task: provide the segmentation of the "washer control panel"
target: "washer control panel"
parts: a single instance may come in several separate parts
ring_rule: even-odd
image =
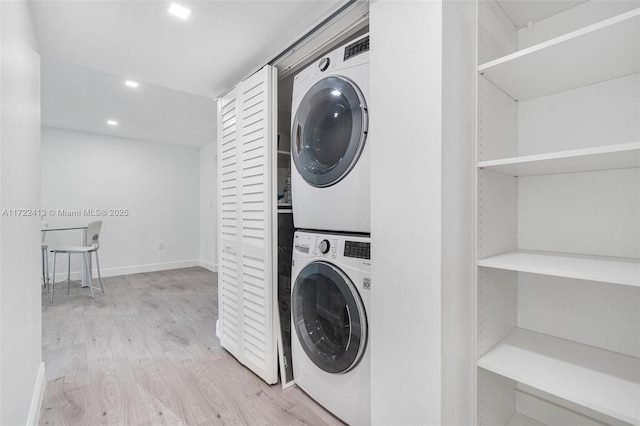
[[[337,257],[338,251],[338,239],[329,235],[315,234],[311,234],[300,232],[296,232],[294,239],[294,250],[299,253],[309,256],[319,256],[328,257],[334,259]]]
[[[294,262],[296,258],[317,258],[340,262],[347,262],[354,266],[366,268],[370,266],[371,252],[371,247],[370,238],[352,235],[339,235],[320,233],[313,233],[305,231],[296,231],[294,235],[293,254]]]

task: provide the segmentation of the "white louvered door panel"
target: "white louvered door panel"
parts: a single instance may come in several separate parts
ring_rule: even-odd
[[[243,350],[248,366],[269,383],[275,383],[277,379],[277,343],[274,324],[275,281],[273,279],[273,235],[276,228],[274,224],[273,203],[275,199],[272,169],[275,165],[276,116],[275,99],[276,91],[275,68],[265,67],[240,84],[242,104],[242,108],[238,113],[241,117],[242,144],[240,149],[242,158],[242,196],[241,221],[242,225],[243,309],[244,332],[243,337]]]
[[[237,282],[240,273],[237,252],[239,220],[237,216],[238,204],[238,172],[237,107],[237,101],[234,90],[218,101],[218,182],[220,198],[218,203],[219,217],[218,231],[219,239],[219,271],[218,278],[219,294],[218,305],[221,344],[236,357],[240,355],[239,346],[241,329],[239,320],[241,308]]]
[[[275,195],[274,170],[276,166],[276,91],[277,77],[275,68],[267,66],[236,86],[234,109],[226,99],[219,101],[220,165],[220,183],[221,187],[220,212],[221,263],[224,276],[220,280],[225,289],[221,290],[220,310],[229,316],[222,322],[231,330],[222,332],[222,345],[253,371],[269,383],[277,382],[277,335],[275,303],[276,295],[273,261],[275,234],[277,227],[274,206]],[[234,304],[236,309],[229,308]]]

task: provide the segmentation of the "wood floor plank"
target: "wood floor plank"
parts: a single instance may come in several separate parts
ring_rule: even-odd
[[[283,390],[280,384],[269,386],[241,364],[221,347],[215,332],[217,313],[217,274],[198,267],[108,278],[103,279],[105,294],[97,292],[94,301],[89,296],[89,290],[72,281],[70,295],[66,295],[66,284],[57,288],[53,303],[49,303],[47,291],[43,288],[43,359],[45,363],[47,380],[39,425],[339,425],[343,424],[295,386]]]
[[[48,360],[45,370],[46,380],[56,380],[68,376],[87,374],[89,370],[87,353],[87,349],[85,343],[73,344],[63,343],[43,345],[43,359]]]

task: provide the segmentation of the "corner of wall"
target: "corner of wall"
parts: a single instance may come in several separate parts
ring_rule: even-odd
[[[199,234],[200,238],[200,266],[204,267],[214,272],[217,272],[217,218],[218,214],[217,207],[217,142],[214,141],[201,147],[200,152],[200,230]]]
[[[218,266],[216,263],[208,261],[204,259],[200,259],[199,266],[200,266],[212,272],[218,273]]]
[[[40,415],[43,399],[46,381],[45,368],[45,363],[41,361],[35,385],[31,402],[27,421],[25,425],[32,426],[37,426],[39,422]]]
[[[35,424],[39,415],[45,381],[41,352],[41,298],[39,286],[40,280],[40,265],[38,252],[30,250],[40,241],[40,233],[36,217],[3,216],[0,243],[0,345],[2,349],[0,363],[0,424]],[[2,73],[0,100],[0,121],[2,125],[2,138],[0,142],[2,178],[2,191],[0,195],[0,207],[9,209],[32,208],[39,206],[40,187],[40,58],[37,47],[37,39],[27,1],[15,2],[0,2],[0,33]]]
[[[375,252],[371,267],[376,284],[371,291],[371,416],[372,424],[442,424],[442,354],[441,255],[442,213],[441,209],[442,103],[442,1],[401,2],[379,1],[370,6],[371,68],[371,101],[370,114],[371,168],[386,173],[371,173],[371,239]],[[398,69],[402,70],[402,79],[410,84],[398,84]],[[397,203],[389,202],[390,198],[402,201],[402,209],[398,209]],[[401,351],[389,350],[391,346],[402,347]]]
[[[473,337],[474,304],[473,299],[473,258],[473,209],[474,166],[473,157],[475,126],[475,48],[475,2],[467,1],[443,2],[443,53],[442,178],[442,398],[442,425],[472,424],[474,419],[473,388],[475,365]]]

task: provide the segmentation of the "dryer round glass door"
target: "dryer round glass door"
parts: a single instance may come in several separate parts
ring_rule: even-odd
[[[299,273],[293,286],[292,299],[292,313],[293,325],[303,350],[316,366],[330,373],[344,373],[355,367],[362,357],[367,343],[367,322],[363,304],[353,283],[338,267],[325,262],[311,262]]]
[[[295,114],[292,129],[292,155],[296,168],[305,181],[316,187],[326,187],[337,183],[349,173],[356,163],[365,145],[368,128],[368,115],[365,100],[359,88],[351,81],[343,77],[331,76],[317,82],[305,94]]]

